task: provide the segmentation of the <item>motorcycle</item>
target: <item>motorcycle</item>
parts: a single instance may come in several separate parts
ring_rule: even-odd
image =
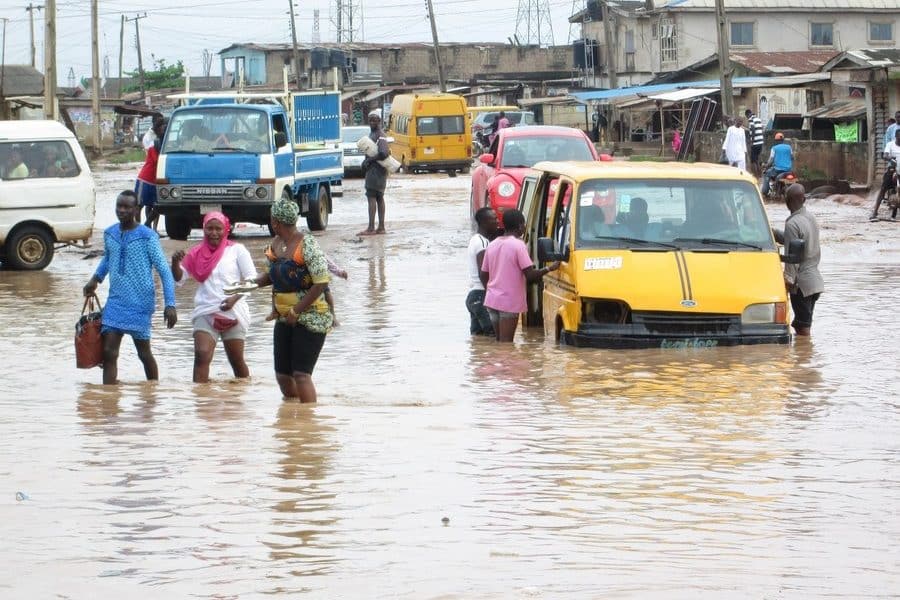
[[[892,184],[886,192],[883,202],[891,211],[891,219],[896,219],[897,215],[900,210],[900,177],[897,172],[897,159],[891,158],[888,163],[888,170],[892,175]]]
[[[787,171],[774,176],[769,177],[769,188],[767,199],[774,201],[779,201],[784,199],[784,195],[788,187],[797,181],[796,177],[792,171]]]
[[[487,128],[480,128],[473,132],[472,151],[473,158],[477,158],[482,154],[487,151],[490,145],[490,139],[491,129]]]

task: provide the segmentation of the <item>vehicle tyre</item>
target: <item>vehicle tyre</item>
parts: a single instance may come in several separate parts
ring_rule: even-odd
[[[309,207],[309,211],[307,215],[307,222],[308,228],[312,231],[321,231],[326,229],[328,222],[328,215],[330,200],[327,186],[323,185],[319,185],[319,190],[316,198],[310,200]]]
[[[186,241],[192,229],[189,219],[183,215],[165,215],[166,231],[170,239],[178,241]]]
[[[471,169],[470,166],[464,166],[460,171],[461,174],[469,175]]]
[[[44,227],[29,225],[16,230],[7,240],[6,249],[6,262],[9,267],[16,270],[42,270],[50,263],[54,255],[54,240],[52,236]]]

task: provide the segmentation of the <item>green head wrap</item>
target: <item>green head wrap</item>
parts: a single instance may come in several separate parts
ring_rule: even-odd
[[[273,203],[271,207],[271,216],[278,222],[288,225],[295,225],[298,219],[299,212],[299,208],[297,204],[291,200],[281,199]]]

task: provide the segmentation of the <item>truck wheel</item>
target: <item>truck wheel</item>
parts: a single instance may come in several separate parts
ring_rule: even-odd
[[[307,214],[307,225],[311,231],[321,231],[326,229],[328,223],[329,197],[327,186],[320,184],[317,198],[309,200],[309,210]]]
[[[192,229],[190,222],[187,217],[175,215],[165,215],[166,231],[170,239],[181,241],[186,241]]]
[[[7,240],[6,247],[6,262],[13,270],[42,270],[50,263],[54,255],[54,239],[47,230],[39,226],[29,225],[16,230]]]

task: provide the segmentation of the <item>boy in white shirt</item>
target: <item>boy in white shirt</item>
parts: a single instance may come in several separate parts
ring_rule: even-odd
[[[485,289],[480,277],[481,267],[485,250],[489,242],[497,236],[498,221],[496,213],[491,207],[483,207],[474,214],[478,230],[470,239],[467,250],[467,259],[470,284],[470,290],[467,296],[465,303],[470,315],[470,334],[494,336],[493,326],[489,314],[483,305],[485,294]]]

